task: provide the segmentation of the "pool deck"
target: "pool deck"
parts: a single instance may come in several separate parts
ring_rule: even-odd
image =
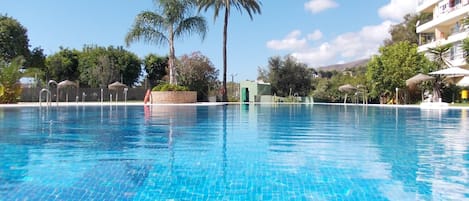
[[[54,102],[50,103],[51,108],[52,107],[61,106],[112,106],[133,106],[154,105],[168,105],[189,106],[207,106],[226,105],[226,103],[216,102],[202,102],[198,103],[178,104],[146,104],[145,105],[143,101],[139,101],[117,102],[112,102],[106,101],[108,102],[58,102],[60,103]],[[43,107],[48,105],[47,103],[29,102],[20,102],[16,104],[0,104],[0,107],[36,107],[43,106]]]
[[[60,102],[58,103],[54,102],[50,103],[50,107],[63,106],[126,106],[133,106],[156,105],[162,105],[185,106],[209,106],[232,105],[239,105],[239,102],[200,102],[196,103],[176,104],[146,104],[142,101],[114,102],[104,101],[106,102]],[[357,106],[378,107],[401,108],[420,108],[424,110],[433,109],[460,109],[469,110],[469,106],[455,106],[450,104],[446,107],[427,107],[429,106],[423,107],[417,104],[403,105],[377,104],[369,104],[337,103],[320,103],[317,102],[313,103],[246,103],[244,104],[257,105],[294,105],[292,104],[301,105],[328,105],[351,106]],[[16,104],[0,104],[0,107],[32,107],[47,106],[47,103],[29,102],[20,102]]]

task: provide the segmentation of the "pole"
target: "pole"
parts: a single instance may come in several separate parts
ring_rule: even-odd
[[[396,99],[395,104],[398,104],[398,94],[399,88],[396,87],[395,91],[396,89]]]
[[[231,91],[232,97],[234,97],[234,93],[235,89],[234,84],[235,86],[234,81],[234,77],[237,76],[237,73],[232,74],[234,73],[230,74],[230,75],[232,78],[231,82],[232,81]]]

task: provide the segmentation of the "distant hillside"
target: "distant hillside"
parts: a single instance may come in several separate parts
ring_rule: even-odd
[[[324,66],[316,68],[316,70],[329,71],[333,71],[335,70],[341,72],[339,71],[344,71],[345,69],[349,69],[358,67],[366,65],[368,63],[369,59],[361,59],[363,60],[359,60],[347,63],[342,64],[338,64],[326,66]]]

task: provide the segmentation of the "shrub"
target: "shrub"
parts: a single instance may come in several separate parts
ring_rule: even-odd
[[[19,80],[22,76],[19,70],[24,61],[21,56],[13,59],[11,63],[3,62],[5,61],[0,61],[0,104],[9,103],[15,103],[19,100],[21,93],[21,85],[19,84]]]
[[[154,91],[189,91],[189,89],[187,87],[183,86],[175,85],[167,83],[163,84],[160,84],[156,86],[151,90]]]

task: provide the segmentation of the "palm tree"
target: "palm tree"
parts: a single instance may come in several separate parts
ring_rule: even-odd
[[[214,10],[214,19],[216,19],[221,9],[224,9],[224,18],[223,41],[223,86],[222,97],[223,101],[227,101],[226,81],[227,79],[227,38],[228,20],[230,13],[231,7],[237,8],[236,9],[241,12],[244,9],[249,15],[252,21],[253,18],[252,15],[254,14],[261,13],[260,7],[261,3],[257,0],[197,0],[199,7],[199,12],[202,8],[206,11],[213,6]]]
[[[133,42],[142,40],[147,43],[153,43],[159,45],[169,45],[169,53],[168,66],[169,70],[170,84],[177,84],[175,65],[175,55],[174,40],[187,34],[191,34],[195,32],[201,35],[202,39],[204,39],[208,28],[206,22],[205,18],[197,15],[191,15],[191,12],[195,7],[194,1],[188,0],[154,0],[154,2],[159,8],[161,13],[145,11],[137,15],[134,23],[126,36],[125,41],[128,47]]]
[[[448,62],[445,57],[445,54],[452,48],[452,44],[447,44],[445,45],[437,46],[433,48],[429,48],[428,51],[432,56],[432,59],[436,66],[437,70],[445,68],[449,66]],[[441,90],[442,80],[440,76],[437,76],[435,81],[433,84],[433,102],[437,102],[441,96]]]

